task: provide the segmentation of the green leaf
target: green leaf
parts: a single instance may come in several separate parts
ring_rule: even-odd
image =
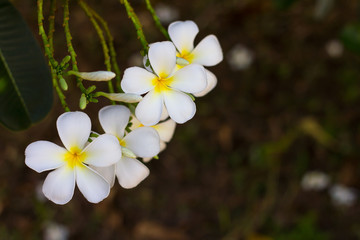
[[[352,24],[349,24],[344,27],[341,33],[341,39],[345,47],[349,50],[357,54],[360,54],[360,23],[356,23]]]
[[[31,124],[39,121],[44,118],[51,108],[53,99],[51,75],[43,54],[38,44],[27,25],[21,16],[11,3],[7,0],[0,0],[0,122],[8,128],[12,130],[22,130],[28,128]]]

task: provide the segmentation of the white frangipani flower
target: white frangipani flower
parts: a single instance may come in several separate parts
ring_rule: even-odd
[[[176,126],[176,122],[171,119],[169,119],[165,121],[151,127],[155,129],[158,133],[160,138],[160,152],[164,150],[166,148],[166,144],[171,140],[175,131]],[[131,122],[132,124],[130,128],[132,130],[145,126],[134,116],[132,116]],[[144,163],[145,162],[149,162],[152,158],[143,158]]]
[[[169,35],[177,50],[177,57],[179,58],[177,68],[180,68],[187,64],[199,64],[203,66],[213,66],[219,64],[223,59],[223,53],[221,47],[217,38],[215,35],[209,35],[200,41],[196,47],[194,47],[194,42],[195,38],[199,31],[198,27],[195,22],[191,21],[177,21],[169,24],[168,31]],[[215,87],[217,83],[217,79],[215,75],[211,72],[205,68],[207,77],[207,87],[202,91],[194,94],[197,98],[205,95],[209,92]]]
[[[119,161],[121,157],[121,149],[116,138],[108,133],[100,136],[86,146],[91,130],[91,122],[89,117],[83,112],[68,112],[61,115],[57,120],[57,129],[61,140],[65,148],[59,146],[51,142],[45,141],[37,141],[30,144],[25,151],[25,162],[27,166],[38,172],[56,169],[50,172],[46,178],[42,188],[44,195],[53,202],[59,204],[64,204],[71,200],[74,192],[75,182],[81,192],[89,202],[98,203],[108,196],[110,189],[108,182],[96,172],[87,166],[90,165],[101,167],[109,166]]]
[[[194,94],[205,89],[207,84],[206,79],[206,75],[204,69],[201,65],[195,64],[188,65],[175,72],[176,62],[176,50],[173,44],[167,41],[151,44],[148,53],[149,60],[154,72],[154,74],[142,68],[136,67],[132,67],[125,70],[121,85],[125,93],[143,94],[147,93],[139,103],[135,111],[136,117],[146,126],[151,126],[158,123],[162,114],[164,104],[170,117],[177,123],[184,123],[193,117],[196,111],[196,106],[192,99],[187,93]]]
[[[117,163],[109,167],[103,168],[95,167],[96,170],[103,175],[105,179],[109,182],[111,186],[114,184],[115,176],[116,175],[121,186],[125,188],[132,188],[136,186],[149,175],[149,169],[135,157],[152,157],[158,154],[160,150],[158,133],[152,128],[148,127],[141,127],[136,129],[125,135],[125,129],[128,123],[130,115],[129,109],[124,106],[114,105],[103,107],[99,112],[99,120],[102,127],[106,133],[111,134],[117,137],[119,147],[121,144],[122,152],[122,157]]]

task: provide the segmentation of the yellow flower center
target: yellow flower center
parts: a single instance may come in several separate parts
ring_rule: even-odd
[[[159,93],[170,89],[169,87],[171,83],[174,80],[170,77],[171,78],[165,78],[159,77],[154,79],[152,83],[155,87],[155,92]]]
[[[182,58],[186,60],[191,64],[194,57],[192,53],[187,51],[182,51],[182,53],[179,53],[177,52],[176,56]]]
[[[81,150],[77,148],[74,148],[65,154],[64,158],[67,163],[67,166],[72,169],[76,167],[82,167],[84,166],[83,163],[86,157],[86,153],[85,152],[81,152]]]
[[[122,139],[118,138],[119,142],[122,147],[126,147],[126,142]]]

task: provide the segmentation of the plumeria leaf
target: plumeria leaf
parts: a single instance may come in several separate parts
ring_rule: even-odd
[[[51,76],[47,65],[41,50],[30,30],[21,16],[14,7],[8,0],[0,0],[0,122],[8,128],[12,130],[20,130],[28,128],[31,124],[40,121],[49,112],[52,105],[52,85]]]

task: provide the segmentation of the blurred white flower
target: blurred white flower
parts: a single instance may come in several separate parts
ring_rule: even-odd
[[[36,186],[36,187],[35,191],[37,200],[39,200],[41,202],[45,202],[46,200],[46,198],[43,192],[42,193],[42,188],[43,182],[38,182]]]
[[[319,191],[324,189],[329,186],[330,180],[330,179],[328,175],[322,172],[318,171],[309,171],[311,172],[307,172],[303,177],[301,183],[301,187],[305,190],[312,190]]]
[[[240,44],[236,44],[228,53],[227,56],[227,60],[231,68],[236,71],[248,69],[254,60],[254,53],[250,50],[244,46]]]
[[[162,23],[167,24],[179,18],[179,11],[175,8],[170,5],[168,5],[160,3],[161,4],[156,5],[155,7],[155,11],[157,15]]]
[[[329,193],[331,197],[332,201],[335,205],[342,206],[350,207],[350,206],[354,205],[354,204],[357,199],[357,195],[355,190],[353,189],[340,184],[336,184],[330,188]]]
[[[342,43],[338,40],[335,39],[328,41],[325,46],[326,51],[329,56],[333,58],[337,58],[341,56],[343,53],[344,48]]]
[[[44,233],[44,240],[67,240],[69,236],[69,230],[63,225],[57,223],[51,222],[45,226]]]

